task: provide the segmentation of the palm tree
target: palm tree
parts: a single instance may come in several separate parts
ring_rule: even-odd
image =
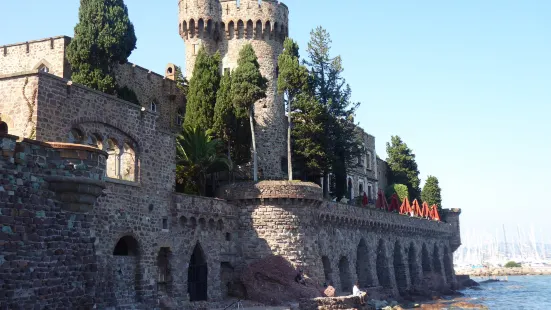
[[[207,174],[229,170],[231,164],[228,159],[218,152],[220,141],[211,137],[205,130],[198,128],[184,127],[183,132],[177,136],[177,182],[184,185],[186,193],[204,196],[206,191]]]

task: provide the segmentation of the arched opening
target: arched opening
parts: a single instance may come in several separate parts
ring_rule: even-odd
[[[205,36],[207,38],[213,38],[213,33],[214,27],[213,22],[210,18],[207,22],[205,33],[204,37]]]
[[[109,155],[106,162],[106,173],[107,177],[111,178],[118,179],[120,175],[120,156],[119,158],[121,152],[117,142],[115,139],[111,138],[107,140],[106,151]]]
[[[352,200],[354,198],[352,178],[349,177],[347,183],[348,199]]]
[[[426,244],[423,244],[422,249],[422,269],[424,274],[432,272],[432,268],[431,264],[430,257]]]
[[[210,230],[214,230],[216,229],[216,225],[214,219],[209,219],[208,224],[209,231]]]
[[[184,113],[182,109],[180,108],[178,108],[177,111],[176,122],[177,126],[181,126],[180,127],[183,125]]]
[[[410,276],[411,285],[413,286],[417,286],[420,280],[420,276],[418,268],[418,264],[417,253],[415,247],[413,243],[411,243],[408,252],[408,261]]]
[[[208,273],[207,262],[200,244],[198,242],[195,247],[191,256],[189,265],[188,270],[188,291],[189,297],[191,302],[198,301],[206,301],[208,297],[207,292],[207,283]]]
[[[241,20],[239,20],[237,24],[237,38],[239,39],[243,39],[244,37],[244,22]]]
[[[272,37],[273,40],[277,40],[278,38],[279,33],[278,31],[279,25],[276,21],[274,24],[274,25],[271,37]]]
[[[322,263],[324,271],[324,277],[325,281],[328,285],[332,285],[333,283],[332,274],[332,270],[330,261],[328,257],[326,256],[322,256]]]
[[[8,135],[8,127],[7,123],[3,122],[0,121],[0,134],[6,135],[7,133]]]
[[[164,292],[170,294],[171,288],[171,283],[172,283],[170,266],[171,254],[170,248],[166,247],[161,247],[159,251],[157,259],[158,273],[158,279],[159,289]]]
[[[433,260],[434,272],[437,273],[442,274],[442,266],[440,258],[440,253],[439,248],[436,243],[434,246],[433,256]]]
[[[125,236],[120,239],[119,240],[115,246],[113,253],[114,256],[137,256],[138,254],[138,244],[136,240],[136,239],[131,236]]]
[[[139,246],[137,240],[131,236],[124,236],[118,240],[113,250],[112,260],[110,266],[112,267],[113,289],[118,304],[130,304],[138,301],[138,289],[140,282],[139,261],[140,263]]]
[[[150,111],[153,112],[157,112],[157,103],[154,99],[150,104]]]
[[[359,183],[358,191],[358,195],[363,195],[364,190],[363,183]]]
[[[262,23],[259,19],[256,23],[255,34],[255,38],[258,39],[262,39],[263,32],[262,29]]]
[[[389,262],[390,260],[387,254],[385,242],[381,239],[378,244],[377,251],[376,267],[378,280],[380,285],[385,288],[392,288],[392,282],[390,276],[389,267],[390,269]]]
[[[197,221],[195,217],[191,217],[190,220],[190,226],[193,230],[194,229],[197,227]]]
[[[41,72],[47,73],[49,72],[49,68],[46,65],[42,64],[38,67],[38,71]]]
[[[270,21],[267,21],[265,24],[263,37],[267,40],[271,39],[271,25]]]
[[[184,227],[186,226],[187,222],[187,218],[185,216],[181,216],[179,221],[181,226]]]
[[[199,225],[200,229],[206,229],[206,222],[205,218],[200,218],[198,222],[199,222]]]
[[[396,281],[397,286],[400,292],[402,293],[406,291],[408,287],[407,272],[407,267],[405,263],[404,258],[402,254],[402,248],[400,243],[396,240],[394,248],[394,269]]]
[[[128,142],[123,145],[123,152],[121,155],[121,179],[132,182],[136,181],[135,177],[136,163],[136,159],[135,152],[133,148]]]
[[[447,281],[448,285],[454,282],[454,275],[453,262],[452,260],[453,258],[449,251],[448,247],[444,247],[444,268]]]
[[[359,284],[361,288],[375,286],[374,282],[371,275],[371,267],[368,247],[364,239],[362,238],[357,248],[357,253],[356,268],[357,276]]]
[[[340,260],[339,261],[339,270],[341,286],[341,291],[350,293],[352,289],[352,283],[350,275],[350,272],[349,261],[346,256],[342,256]]]
[[[205,24],[203,19],[199,19],[198,22],[198,36],[199,38],[203,38],[204,36]]]
[[[217,222],[217,229],[218,231],[222,231],[224,228],[223,220],[221,219],[220,218]]]
[[[193,38],[195,35],[196,30],[195,23],[194,19],[191,19],[189,23],[189,34],[190,38]]]
[[[71,143],[78,144],[82,144],[84,141],[84,137],[83,132],[78,129],[74,128],[70,130],[68,134],[68,142]]]
[[[182,26],[182,33],[184,38],[187,39],[188,31],[187,22],[185,21],[183,21]]]
[[[253,29],[254,26],[252,20],[248,20],[250,21],[247,21],[246,30],[246,39],[253,39],[254,32]]]
[[[228,25],[228,39],[234,39],[235,37],[235,25],[233,21],[230,21]]]

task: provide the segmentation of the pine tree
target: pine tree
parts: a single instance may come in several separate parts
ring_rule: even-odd
[[[428,176],[421,193],[421,198],[423,202],[427,202],[430,206],[437,205],[439,213],[442,209],[441,189],[439,185],[439,182],[437,178],[433,176]]]
[[[347,189],[346,174],[360,154],[361,150],[354,120],[354,114],[360,103],[351,103],[351,89],[342,76],[343,68],[340,56],[330,57],[331,40],[328,32],[320,26],[311,32],[311,37],[307,51],[310,59],[305,62],[310,69],[312,77],[312,87],[315,98],[323,107],[327,115],[324,127],[324,148],[328,160],[323,164],[324,186],[324,196],[328,193],[327,174],[332,171],[336,179],[336,194],[339,199],[346,195]]]
[[[129,19],[127,8],[123,0],[81,0],[79,11],[79,21],[74,30],[75,34],[67,49],[67,58],[72,68],[72,81],[109,94],[115,94],[117,89],[116,81],[113,71],[115,67],[121,63],[125,63],[136,46],[136,38],[133,25]]]
[[[233,73],[231,87],[232,100],[236,108],[240,108],[248,112],[251,132],[251,138],[253,153],[253,175],[254,181],[258,181],[258,168],[254,124],[254,103],[259,100],[266,97],[267,79],[261,75],[260,68],[256,54],[251,44],[246,44],[239,53],[238,65]]]
[[[411,149],[403,142],[399,136],[392,136],[390,143],[386,142],[386,149],[388,157],[386,160],[390,168],[390,172],[388,176],[390,184],[403,184],[407,186],[410,197],[411,200],[420,198],[420,185],[419,172],[415,157]]]
[[[250,161],[251,154],[250,150],[251,144],[250,129],[246,112],[241,109],[234,108],[231,92],[231,76],[229,72],[226,72],[221,79],[220,86],[217,93],[217,99],[214,114],[214,120],[213,131],[224,143],[224,149],[233,164],[240,165]]]
[[[221,59],[219,52],[211,56],[202,46],[198,52],[194,68],[193,75],[189,82],[186,110],[184,122],[184,126],[193,128],[198,127],[209,131],[212,127],[213,123],[217,92],[220,85],[220,75],[219,71]]]
[[[292,132],[292,108],[295,104],[298,94],[305,90],[308,86],[308,72],[306,67],[300,65],[299,56],[299,49],[298,44],[288,37],[284,43],[284,51],[278,58],[278,66],[279,70],[278,83],[278,89],[279,93],[283,93],[286,101],[288,117],[288,130],[287,143],[288,153],[287,157],[288,163],[288,174],[289,180],[293,180],[292,154],[292,150],[291,146],[292,142],[291,138]]]

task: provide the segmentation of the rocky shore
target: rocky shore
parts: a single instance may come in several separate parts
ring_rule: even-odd
[[[512,276],[535,275],[551,275],[551,267],[534,268],[530,267],[507,268],[503,267],[491,267],[489,268],[463,269],[456,270],[456,274],[461,275],[467,275],[475,277],[480,277],[503,276]]]

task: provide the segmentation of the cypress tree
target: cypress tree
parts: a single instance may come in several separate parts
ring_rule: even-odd
[[[307,50],[310,59],[305,62],[309,67],[312,77],[312,88],[315,98],[323,107],[327,115],[324,126],[324,138],[323,142],[327,161],[323,163],[324,189],[324,195],[327,195],[327,176],[332,170],[336,179],[336,194],[339,200],[347,193],[347,183],[346,176],[347,172],[354,164],[360,154],[361,149],[354,121],[354,114],[360,103],[351,103],[351,89],[342,76],[343,69],[341,56],[330,57],[331,40],[329,34],[323,27],[318,27],[311,32],[311,38]]]
[[[283,93],[286,101],[288,117],[288,127],[287,148],[288,153],[287,157],[288,163],[288,175],[290,181],[293,178],[291,139],[292,131],[292,107],[294,106],[297,95],[307,88],[308,78],[308,72],[306,67],[300,65],[299,56],[299,48],[297,43],[290,38],[286,38],[284,42],[284,51],[278,58],[278,66],[279,70],[278,83],[278,89],[279,93]]]
[[[246,44],[239,53],[238,64],[232,75],[231,92],[233,103],[236,109],[242,109],[248,113],[250,126],[251,138],[253,153],[253,175],[254,181],[258,181],[258,168],[254,124],[254,103],[257,101],[266,97],[267,79],[261,75],[260,68],[256,54],[251,44]]]
[[[386,149],[388,157],[386,160],[390,168],[390,172],[388,176],[390,184],[403,184],[407,186],[410,197],[411,200],[420,198],[420,185],[419,172],[415,157],[411,149],[403,142],[399,136],[392,136],[391,141],[386,143]]]
[[[227,71],[221,78],[220,86],[217,93],[217,100],[215,105],[213,130],[217,137],[224,142],[224,148],[229,158],[234,164],[239,165],[249,162],[251,153],[250,150],[251,145],[250,132],[246,111],[234,108],[231,92],[231,75]]]
[[[207,130],[212,129],[213,123],[217,92],[220,85],[220,75],[219,71],[220,65],[220,53],[210,56],[202,46],[197,55],[192,78],[190,79],[189,83],[184,126],[192,128],[198,127]]]
[[[442,208],[441,188],[440,188],[438,179],[434,176],[428,176],[421,193],[421,198],[423,202],[427,202],[431,207],[434,203],[437,207],[439,212],[440,212]]]
[[[81,0],[79,11],[79,21],[74,30],[75,34],[67,49],[67,57],[72,69],[72,81],[109,94],[115,94],[117,87],[113,71],[118,64],[127,62],[129,56],[136,46],[136,38],[133,25],[129,19],[127,8],[123,0]]]

